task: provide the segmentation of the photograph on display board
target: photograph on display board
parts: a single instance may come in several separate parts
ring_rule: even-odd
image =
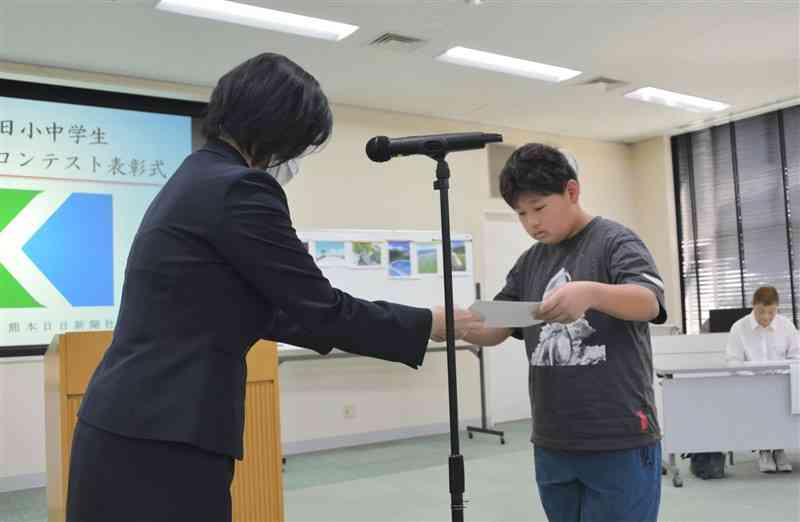
[[[382,242],[378,241],[352,241],[352,265],[357,268],[380,268],[383,264],[382,254],[383,250]]]
[[[315,258],[318,264],[323,265],[342,265],[346,264],[345,245],[345,241],[314,241],[315,251]]]
[[[438,274],[439,270],[438,253],[439,247],[437,243],[429,242],[427,243],[416,243],[417,263],[417,272],[422,275],[425,274]]]
[[[468,266],[466,248],[466,243],[462,240],[456,240],[451,242],[451,255],[452,269],[454,273],[460,272],[463,273],[468,272]]]
[[[389,257],[389,262],[388,275],[391,277],[409,277],[412,275],[411,254],[411,245],[410,241],[391,241],[388,243]]]

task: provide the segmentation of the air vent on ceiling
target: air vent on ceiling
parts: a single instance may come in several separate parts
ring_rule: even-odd
[[[425,45],[428,41],[418,38],[389,32],[381,35],[369,43],[369,46],[376,47],[381,49],[404,53],[412,53]]]
[[[587,86],[595,88],[602,91],[611,91],[629,84],[628,82],[606,77],[598,76],[578,83],[575,85],[582,86]]]

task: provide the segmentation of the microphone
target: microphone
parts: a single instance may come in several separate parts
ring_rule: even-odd
[[[366,153],[370,160],[377,162],[385,162],[395,156],[403,156],[419,154],[430,156],[441,156],[449,152],[466,150],[481,149],[488,143],[504,141],[502,135],[477,132],[455,133],[395,138],[389,138],[385,136],[375,136],[366,143]]]

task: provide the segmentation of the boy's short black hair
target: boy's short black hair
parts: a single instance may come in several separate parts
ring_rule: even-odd
[[[555,148],[550,146],[538,143],[529,143],[518,148],[510,156],[502,170],[499,177],[501,195],[509,206],[514,208],[518,197],[521,193],[530,192],[542,195],[563,194],[569,180],[577,180],[577,173],[565,155]]]
[[[255,165],[272,166],[301,155],[307,148],[319,146],[326,142],[332,131],[333,120],[327,99],[316,79],[298,65],[284,56],[273,53],[263,53],[245,61],[220,78],[211,96],[202,130],[206,138],[230,137],[245,152],[250,155]]]

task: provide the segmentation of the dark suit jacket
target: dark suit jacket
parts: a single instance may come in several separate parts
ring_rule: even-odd
[[[207,450],[241,458],[245,400],[246,352],[255,341],[264,338],[306,347],[323,354],[334,348],[418,367],[424,357],[432,321],[430,310],[389,303],[362,301],[332,287],[319,270],[292,228],[285,192],[269,174],[248,167],[238,152],[226,143],[214,140],[187,158],[148,208],[134,241],[128,258],[117,326],[112,343],[91,379],[78,416],[90,425],[129,437],[184,442]]]

